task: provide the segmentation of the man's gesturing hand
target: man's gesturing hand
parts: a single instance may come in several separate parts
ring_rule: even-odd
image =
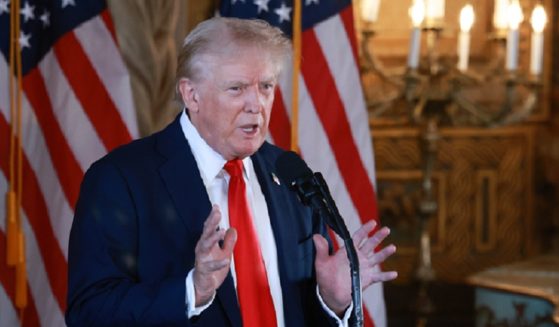
[[[237,239],[237,234],[235,229],[231,228],[226,231],[218,228],[221,217],[220,208],[215,204],[205,222],[202,234],[196,245],[195,252],[195,265],[193,275],[193,280],[196,297],[196,307],[206,304],[212,297],[216,290],[222,284],[228,273],[232,256],[234,246]],[[223,240],[222,247],[218,244]]]
[[[319,234],[315,234],[313,239],[317,253],[315,261],[316,276],[321,296],[328,307],[340,316],[351,303],[351,281],[349,269],[349,263],[345,249],[341,248],[332,255],[328,254],[328,244],[325,238]],[[376,267],[396,251],[395,245],[389,245],[375,253],[375,249],[390,233],[389,229],[385,227],[378,230],[370,237],[367,235],[373,230],[376,224],[373,220],[360,227],[354,234],[352,238],[359,257],[360,273],[361,281],[363,290],[375,282],[380,282],[395,279],[397,275],[396,271],[382,272]]]

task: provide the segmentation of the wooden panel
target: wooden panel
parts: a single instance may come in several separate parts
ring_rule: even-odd
[[[437,213],[431,218],[429,226],[432,237],[433,264],[439,279],[451,281],[460,281],[470,274],[492,266],[514,261],[535,253],[532,223],[533,217],[533,146],[533,128],[522,126],[497,129],[442,129],[434,177],[434,196],[438,203]],[[419,226],[417,205],[421,194],[421,154],[418,142],[419,130],[409,128],[375,130],[374,143],[378,183],[379,210],[382,221],[392,229],[391,241],[399,247],[397,255],[385,264],[385,269],[394,269],[400,272],[400,283],[412,279],[418,256],[418,236]]]

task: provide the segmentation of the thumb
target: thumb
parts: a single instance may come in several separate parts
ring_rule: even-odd
[[[329,248],[327,240],[321,235],[320,234],[316,234],[314,235],[313,236],[313,242],[315,246],[316,252],[316,261],[323,261],[329,258]]]

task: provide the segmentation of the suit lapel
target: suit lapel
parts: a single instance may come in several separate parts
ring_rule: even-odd
[[[188,230],[195,236],[200,237],[203,228],[203,224],[211,209],[211,204],[206,191],[195,161],[187,141],[180,126],[179,120],[180,114],[172,124],[162,131],[157,140],[157,146],[158,150],[166,159],[160,167],[159,172],[180,216],[181,216]]]
[[[211,203],[199,172],[196,162],[180,126],[179,115],[171,125],[161,132],[158,138],[157,149],[166,159],[160,167],[159,172],[180,216],[181,216],[186,227],[194,237],[193,244],[197,242],[202,232],[204,222],[211,210]],[[242,327],[241,318],[234,284],[230,273],[217,292],[217,299],[224,310],[233,326]]]
[[[285,268],[294,263],[291,261],[297,252],[298,239],[293,229],[297,225],[291,223],[290,219],[297,219],[301,217],[288,217],[292,212],[289,207],[289,201],[287,200],[291,192],[284,183],[280,185],[275,174],[275,163],[271,162],[270,156],[266,155],[265,144],[252,158],[257,177],[266,201],[277,249],[278,265],[282,289],[285,325],[294,326],[304,321],[301,310],[302,306],[301,300],[298,291],[291,281]]]

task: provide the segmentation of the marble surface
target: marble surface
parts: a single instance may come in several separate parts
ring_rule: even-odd
[[[549,301],[554,307],[553,320],[559,324],[559,255],[544,255],[528,260],[511,264],[488,269],[470,276],[466,281],[475,286],[484,287],[536,297]]]

